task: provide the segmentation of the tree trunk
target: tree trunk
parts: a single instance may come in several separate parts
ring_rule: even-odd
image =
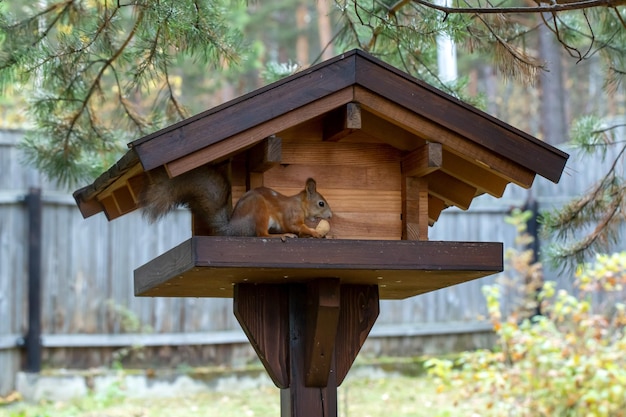
[[[316,4],[318,19],[318,27],[321,55],[321,60],[324,61],[333,57],[334,56],[334,52],[332,44],[332,31],[330,17],[330,13],[329,0],[317,0]]]
[[[565,94],[563,86],[563,67],[560,54],[561,48],[553,33],[544,25],[539,26],[539,53],[541,58],[547,63],[549,71],[542,71],[539,79],[541,90],[541,94],[539,106],[540,122],[542,137],[543,140],[553,145],[559,144],[568,140],[568,128],[567,124]]]
[[[296,23],[298,31],[296,43],[296,59],[298,64],[303,68],[307,67],[309,64],[309,43],[306,31],[308,23],[308,9],[306,3],[300,3],[296,10]]]

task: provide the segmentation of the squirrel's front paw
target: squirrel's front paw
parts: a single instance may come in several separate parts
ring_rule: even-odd
[[[286,233],[281,235],[281,239],[284,243],[287,239],[288,238],[295,238],[299,237],[295,234],[291,233]]]

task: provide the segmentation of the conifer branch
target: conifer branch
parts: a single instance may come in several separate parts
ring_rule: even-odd
[[[610,7],[612,8],[626,4],[626,0],[592,0],[574,1],[570,2],[567,0],[558,1],[543,6],[499,7],[501,6],[487,7],[455,7],[445,6],[433,3],[427,0],[410,0],[416,3],[426,7],[441,11],[447,14],[506,14],[510,13],[519,14],[530,13],[534,14],[539,13],[551,13],[575,10],[579,10],[597,7]]]
[[[122,44],[110,58],[106,59],[97,74],[83,99],[82,104],[75,114],[70,120],[65,137],[63,146],[66,156],[69,156],[69,149],[72,135],[77,122],[87,108],[94,93],[96,91],[105,72],[121,55],[134,37],[137,30],[143,19],[143,12],[141,9],[133,27],[128,35]]]

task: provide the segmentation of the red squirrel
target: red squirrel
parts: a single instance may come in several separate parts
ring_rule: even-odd
[[[210,228],[212,234],[227,236],[251,236],[288,238],[309,236],[321,238],[322,234],[314,228],[307,226],[306,222],[314,223],[322,219],[329,219],[333,216],[329,204],[322,195],[317,192],[315,179],[307,178],[304,190],[294,196],[285,196],[269,188],[261,187],[246,192],[240,199],[232,211],[231,187],[228,163],[218,165],[200,167],[170,179],[164,170],[151,172],[139,199],[139,204],[143,209],[144,214],[152,223],[178,206],[188,206],[196,216],[201,216]]]

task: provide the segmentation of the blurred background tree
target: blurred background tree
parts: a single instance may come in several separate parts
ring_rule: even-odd
[[[121,156],[125,143],[352,48],[359,48],[552,144],[560,145],[572,137],[576,145],[593,151],[611,146],[625,146],[618,129],[623,123],[626,101],[622,82],[626,69],[626,12],[621,0],[552,1],[508,0],[496,3],[486,0],[292,0],[243,2],[235,0],[130,0],[126,2],[103,0],[40,0],[29,5],[17,0],[0,1],[0,127],[26,129],[23,146],[30,161],[49,176],[69,186],[89,181]],[[566,259],[581,260],[617,239],[615,224],[624,218],[624,186],[619,157],[604,181],[582,199],[544,217],[545,230],[560,240],[550,251],[558,263]],[[449,39],[457,53],[443,60],[442,38]],[[575,232],[592,224],[592,233],[581,236]]]

